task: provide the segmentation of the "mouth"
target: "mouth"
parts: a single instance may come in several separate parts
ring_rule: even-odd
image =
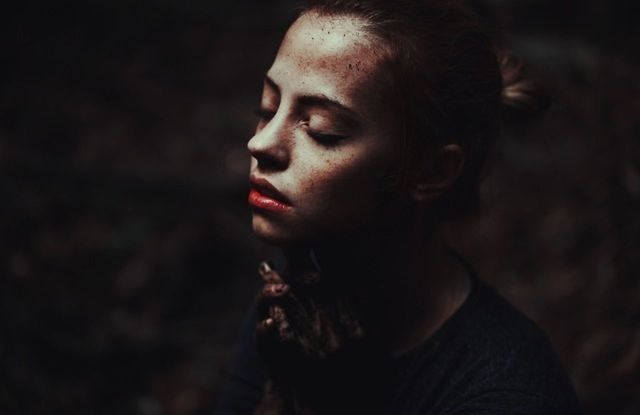
[[[248,201],[250,205],[256,208],[274,211],[286,211],[292,208],[290,201],[281,193],[270,182],[263,178],[259,178],[252,174],[250,177],[251,189],[248,197]]]

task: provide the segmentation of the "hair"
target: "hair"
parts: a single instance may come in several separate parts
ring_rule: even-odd
[[[479,203],[479,185],[490,145],[500,131],[501,119],[517,120],[541,112],[550,101],[538,84],[523,77],[523,62],[498,51],[491,38],[482,26],[480,18],[461,1],[447,0],[309,0],[302,13],[315,12],[321,15],[342,15],[358,17],[365,21],[365,30],[379,39],[385,56],[383,64],[388,66],[389,80],[401,137],[399,156],[396,170],[389,176],[387,184],[394,189],[408,186],[415,171],[426,161],[428,167],[435,166],[433,158],[440,146],[449,143],[457,143],[464,150],[465,159],[461,174],[449,190],[433,206],[438,219],[445,220],[456,219],[474,211]]]

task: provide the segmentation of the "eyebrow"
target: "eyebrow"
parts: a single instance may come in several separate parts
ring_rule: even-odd
[[[315,95],[304,95],[297,98],[301,106],[306,107],[317,107],[334,112],[346,122],[354,125],[359,124],[359,115],[353,110],[339,101],[330,98],[323,94],[319,94]],[[280,95],[281,90],[278,84],[271,78],[267,75],[265,75],[264,81],[273,89],[277,91]]]

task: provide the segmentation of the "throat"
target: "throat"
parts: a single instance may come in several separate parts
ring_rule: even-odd
[[[441,233],[435,230],[428,239],[408,239],[414,243],[401,243],[390,238],[383,239],[369,238],[360,239],[356,245],[350,240],[351,250],[338,244],[317,251],[319,264],[323,271],[323,276],[329,279],[333,289],[349,301],[362,322],[368,341],[392,356],[398,356],[418,346],[435,333],[462,305],[468,296],[471,288],[471,280],[466,269],[447,246]]]

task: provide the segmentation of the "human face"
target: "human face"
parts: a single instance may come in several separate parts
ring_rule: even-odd
[[[356,17],[342,16],[323,16],[310,12],[297,19],[285,36],[274,62],[266,74],[259,112],[260,117],[255,134],[247,144],[251,156],[250,177],[254,185],[248,199],[253,211],[252,223],[254,232],[264,240],[279,245],[308,244],[320,239],[342,235],[370,224],[379,212],[381,197],[378,190],[382,179],[391,167],[395,149],[392,124],[383,103],[383,73],[380,63],[382,54],[376,47],[376,40],[364,30],[363,21]],[[261,179],[267,180],[279,193],[274,201],[259,183]],[[280,204],[277,199],[287,200]]]

